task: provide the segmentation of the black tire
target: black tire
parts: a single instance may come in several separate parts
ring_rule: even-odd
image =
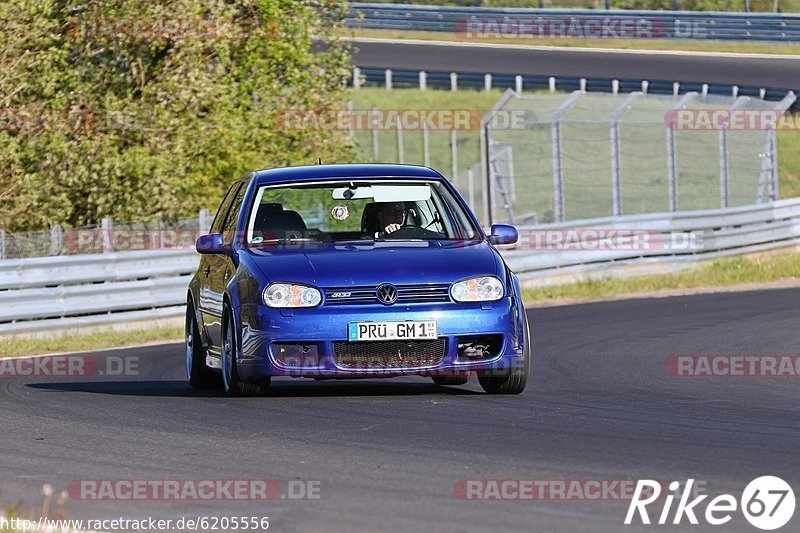
[[[525,345],[523,356],[524,360],[522,369],[502,371],[502,375],[496,375],[489,371],[478,373],[479,382],[484,391],[489,394],[519,394],[525,390],[530,366],[531,352],[529,328],[527,313],[523,310],[524,316],[523,322],[524,326],[523,336]]]
[[[462,375],[458,374],[459,375],[453,374],[455,375],[437,376],[431,377],[434,383],[439,386],[457,386],[466,384],[469,380],[469,374]]]
[[[270,378],[268,377],[258,383],[245,382],[239,377],[237,360],[238,356],[238,344],[231,312],[227,306],[224,311],[223,328],[222,357],[222,374],[223,388],[228,396],[235,397],[242,397],[259,395],[265,393],[269,386]]]
[[[191,387],[201,389],[215,386],[218,382],[218,376],[205,364],[206,351],[203,346],[201,336],[198,329],[192,302],[190,300],[187,305],[185,331],[185,358],[187,377]]]

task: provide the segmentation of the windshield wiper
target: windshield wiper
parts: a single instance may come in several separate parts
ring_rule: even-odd
[[[302,243],[313,242],[317,243],[322,242],[318,239],[310,238],[293,238],[289,238],[273,239],[269,239],[256,243],[252,243],[257,245],[262,244],[277,244],[282,245],[298,243]]]

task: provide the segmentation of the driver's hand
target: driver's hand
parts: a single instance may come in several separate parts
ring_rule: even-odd
[[[402,225],[394,223],[385,227],[385,234],[389,234],[400,229]]]

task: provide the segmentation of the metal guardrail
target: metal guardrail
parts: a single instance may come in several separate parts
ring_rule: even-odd
[[[603,21],[616,22],[617,31],[620,23],[630,24],[634,31],[644,31],[639,38],[695,40],[759,41],[800,43],[800,15],[705,12],[623,10],[499,8],[430,6],[401,4],[351,3],[346,23],[353,28],[412,31],[446,32],[459,34],[479,40],[490,37],[518,39],[534,39],[539,36],[568,37],[592,37],[588,32],[603,31]],[[519,36],[519,31],[525,31],[527,35]]]
[[[787,94],[800,88],[757,87],[748,85],[693,82],[676,82],[672,80],[640,79],[526,75],[518,75],[499,73],[488,73],[429,71],[374,68],[356,68],[354,76],[359,80],[359,86],[386,86],[386,71],[390,69],[393,88],[419,88],[420,78],[424,78],[426,87],[440,89],[503,89],[510,88],[518,92],[536,90],[546,90],[564,92],[572,92],[577,90],[589,92],[626,93],[645,91],[649,94],[672,95],[692,93],[726,96],[744,96],[778,102],[785,98]],[[798,110],[800,103],[795,102],[791,109]],[[354,86],[353,79],[349,79],[349,84]]]
[[[663,272],[687,267],[699,260],[763,251],[800,244],[800,198],[749,206],[715,210],[637,215],[592,219],[562,223],[520,227],[521,239],[518,244],[501,250],[510,267],[523,279],[534,283],[547,284],[566,276],[589,277],[599,275],[623,276],[648,271]],[[190,273],[196,268],[198,256],[192,249],[165,250],[26,259],[0,262],[0,334],[37,333],[108,324],[123,324],[131,321],[178,317],[182,315]],[[680,235],[691,246],[620,250],[605,249],[555,250],[532,246],[532,234],[599,229],[612,230],[645,231],[658,242]],[[634,267],[633,271],[618,272],[619,267]]]

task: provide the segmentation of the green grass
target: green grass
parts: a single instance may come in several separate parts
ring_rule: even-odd
[[[14,337],[0,339],[0,357],[27,355],[35,355],[53,353],[63,353],[111,348],[125,346],[133,346],[151,342],[166,341],[182,341],[184,334],[183,327],[162,327],[118,332],[108,331],[86,334],[76,334],[43,339]]]
[[[800,197],[800,131],[781,130],[777,132],[779,182],[780,196],[783,198]]]
[[[783,44],[713,41],[683,41],[659,39],[567,39],[563,38],[535,39],[482,39],[469,38],[448,32],[440,32],[360,29],[353,33],[357,37],[432,40],[459,42],[500,44],[509,46],[524,45],[549,46],[571,48],[578,47],[639,50],[687,51],[765,54],[796,55],[800,54],[800,44]]]
[[[643,276],[621,279],[588,280],[570,284],[548,287],[523,288],[523,298],[527,304],[588,301],[608,299],[626,295],[649,294],[672,289],[683,289],[732,286],[747,283],[763,283],[796,278],[800,278],[800,253],[763,256],[750,259],[745,258],[723,259],[717,260],[712,263],[673,274]]]

